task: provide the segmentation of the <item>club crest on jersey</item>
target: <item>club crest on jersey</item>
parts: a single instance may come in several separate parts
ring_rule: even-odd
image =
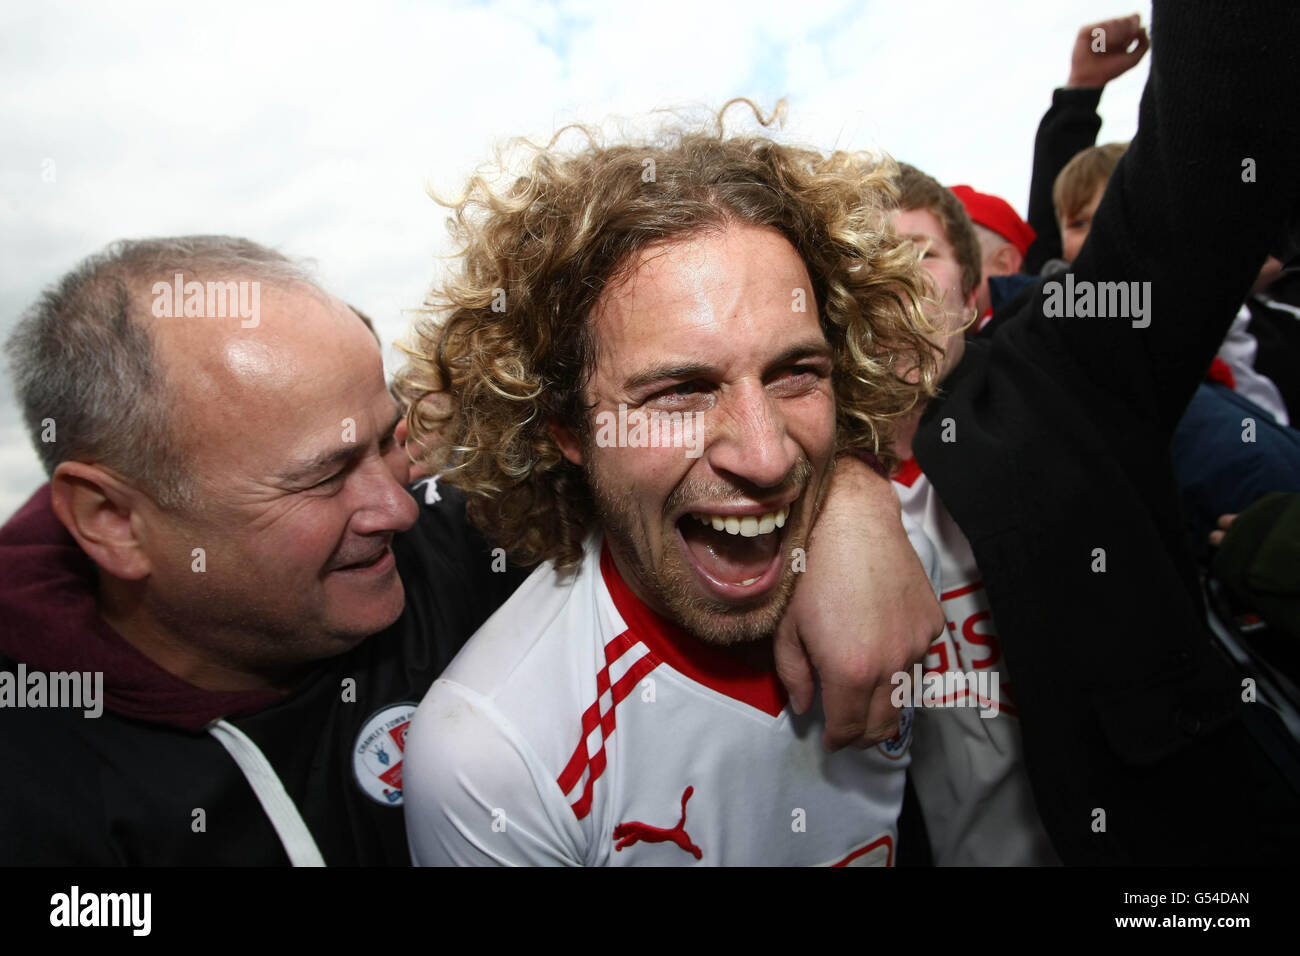
[[[898,759],[906,752],[910,744],[914,719],[914,708],[910,705],[903,708],[900,712],[898,733],[892,738],[879,744],[879,750],[891,759]]]
[[[384,805],[400,807],[403,801],[402,780],[402,763],[410,721],[418,705],[408,701],[384,707],[372,715],[365,723],[358,734],[353,752],[354,776],[360,789],[369,797]]]

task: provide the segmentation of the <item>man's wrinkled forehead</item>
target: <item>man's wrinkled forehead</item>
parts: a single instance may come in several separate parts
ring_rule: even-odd
[[[671,364],[674,355],[697,353],[707,343],[726,344],[756,323],[758,311],[775,307],[787,315],[805,299],[803,311],[815,313],[817,309],[807,268],[792,246],[777,231],[744,224],[732,227],[703,230],[677,240],[647,247],[608,284],[588,319],[597,371],[610,373]],[[779,302],[756,298],[754,277],[761,272],[782,289]],[[794,343],[769,341],[775,351]],[[735,256],[745,239],[745,256]],[[753,244],[755,236],[760,237],[757,249]]]
[[[368,413],[374,393],[387,394],[381,353],[374,337],[353,311],[331,296],[305,289],[279,291],[266,297],[263,320],[257,328],[240,329],[237,322],[213,329],[221,320],[193,319],[157,320],[190,323],[191,328],[165,330],[159,339],[167,344],[162,351],[192,431],[250,446],[264,438],[287,442],[297,433],[319,430],[325,421],[335,428],[342,419]],[[192,325],[206,322],[209,328],[196,330]]]

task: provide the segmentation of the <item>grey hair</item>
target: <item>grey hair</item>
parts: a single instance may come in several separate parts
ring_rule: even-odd
[[[63,461],[101,462],[141,486],[165,509],[193,505],[194,491],[176,425],[176,391],[163,372],[150,324],[142,320],[154,280],[170,282],[174,273],[184,273],[187,279],[242,277],[278,287],[318,286],[304,267],[280,253],[245,239],[225,236],[192,236],[117,241],[87,258],[45,291],[23,316],[5,344],[18,400],[33,444],[48,475]],[[41,440],[48,421],[53,420],[56,441]]]

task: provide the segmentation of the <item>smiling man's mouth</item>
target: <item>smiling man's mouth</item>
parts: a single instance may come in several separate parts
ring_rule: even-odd
[[[791,509],[788,505],[772,511],[744,514],[697,511],[687,513],[676,523],[687,557],[709,591],[724,600],[751,599],[762,596],[779,581],[784,528]]]
[[[329,569],[331,573],[347,572],[355,572],[386,571],[392,555],[391,548],[391,536],[388,536],[382,547],[375,549],[363,554],[349,555],[346,563],[337,562],[334,567]]]

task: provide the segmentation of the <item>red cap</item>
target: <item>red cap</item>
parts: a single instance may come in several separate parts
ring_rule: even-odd
[[[1018,215],[1009,203],[997,196],[979,192],[965,184],[949,187],[963,204],[974,222],[995,232],[1012,244],[1024,256],[1036,237],[1035,230]]]

